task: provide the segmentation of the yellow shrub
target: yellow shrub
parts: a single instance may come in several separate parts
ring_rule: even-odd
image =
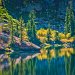
[[[42,43],[45,43],[47,39],[46,37],[41,37],[39,38]]]
[[[47,35],[47,30],[43,29],[41,29],[37,31],[37,36],[41,36],[44,37]]]
[[[69,32],[67,35],[66,33],[66,38],[70,38],[71,36],[71,34]]]
[[[65,35],[66,34],[60,33],[59,34],[60,39],[67,39],[71,37],[71,34],[69,33]]]
[[[61,33],[59,33],[59,35],[60,39],[64,39],[65,38],[65,34]]]
[[[54,33],[50,35],[52,36],[50,37],[55,38],[55,34]]]

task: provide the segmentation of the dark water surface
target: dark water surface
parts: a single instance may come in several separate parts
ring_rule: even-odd
[[[10,54],[6,53],[2,54],[1,52],[0,57],[0,75],[74,75],[75,73],[75,56],[73,55],[71,55],[71,61],[68,57],[67,60],[64,60],[65,57],[64,56],[60,57],[58,57],[50,59],[43,59],[41,60],[37,58],[38,53],[33,51],[34,52],[26,52],[21,51],[17,52],[14,52]],[[65,64],[66,61],[66,66]]]

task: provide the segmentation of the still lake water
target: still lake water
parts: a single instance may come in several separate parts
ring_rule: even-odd
[[[1,53],[0,56],[0,75],[75,75],[75,57],[73,53],[70,58],[71,58],[71,60],[68,58],[65,66],[65,62],[64,59],[65,57],[64,56],[60,57],[56,56],[58,57],[50,59],[45,58],[47,59],[41,59],[41,60],[37,58],[37,54],[38,55],[40,54],[37,52],[32,51],[34,52],[28,52],[21,51],[17,52],[14,52],[10,54],[6,53]]]

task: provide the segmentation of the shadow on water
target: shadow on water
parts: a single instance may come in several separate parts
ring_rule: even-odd
[[[27,53],[26,51],[26,53],[22,51],[18,52],[14,52],[11,54],[0,54],[0,75],[74,75],[75,73],[75,63],[74,65],[75,61],[75,55],[73,54],[72,53],[70,57],[62,56],[58,56],[58,53],[57,55],[56,53],[56,57],[51,58],[51,56],[48,51],[47,56],[42,54],[44,53],[42,51],[42,53],[33,52],[29,53],[29,52]],[[40,59],[37,57],[41,54],[41,56],[44,56],[39,58],[42,58]],[[53,50],[57,53],[57,51],[60,51],[55,49]]]

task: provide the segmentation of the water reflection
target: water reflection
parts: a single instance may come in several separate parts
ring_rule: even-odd
[[[61,75],[59,74],[64,75],[74,75],[75,71],[75,63],[74,65],[75,61],[75,49],[73,48],[62,48],[58,49],[54,48],[50,50],[41,50],[40,53],[33,53],[35,52],[30,53],[26,53],[21,51],[22,52],[15,52],[11,54],[0,54],[0,75]]]
[[[41,53],[36,57],[40,60],[45,59],[50,59],[58,57],[60,57],[64,56],[69,57],[73,54],[75,54],[75,52],[74,48],[63,48],[59,49],[53,48],[55,49],[47,50],[41,50]]]
[[[36,59],[31,59],[34,58],[40,53],[37,53],[36,52],[28,53],[30,52],[26,53],[21,51],[22,52],[15,52],[9,55],[10,54],[6,55],[8,54],[0,54],[0,75],[35,75],[35,65]]]

